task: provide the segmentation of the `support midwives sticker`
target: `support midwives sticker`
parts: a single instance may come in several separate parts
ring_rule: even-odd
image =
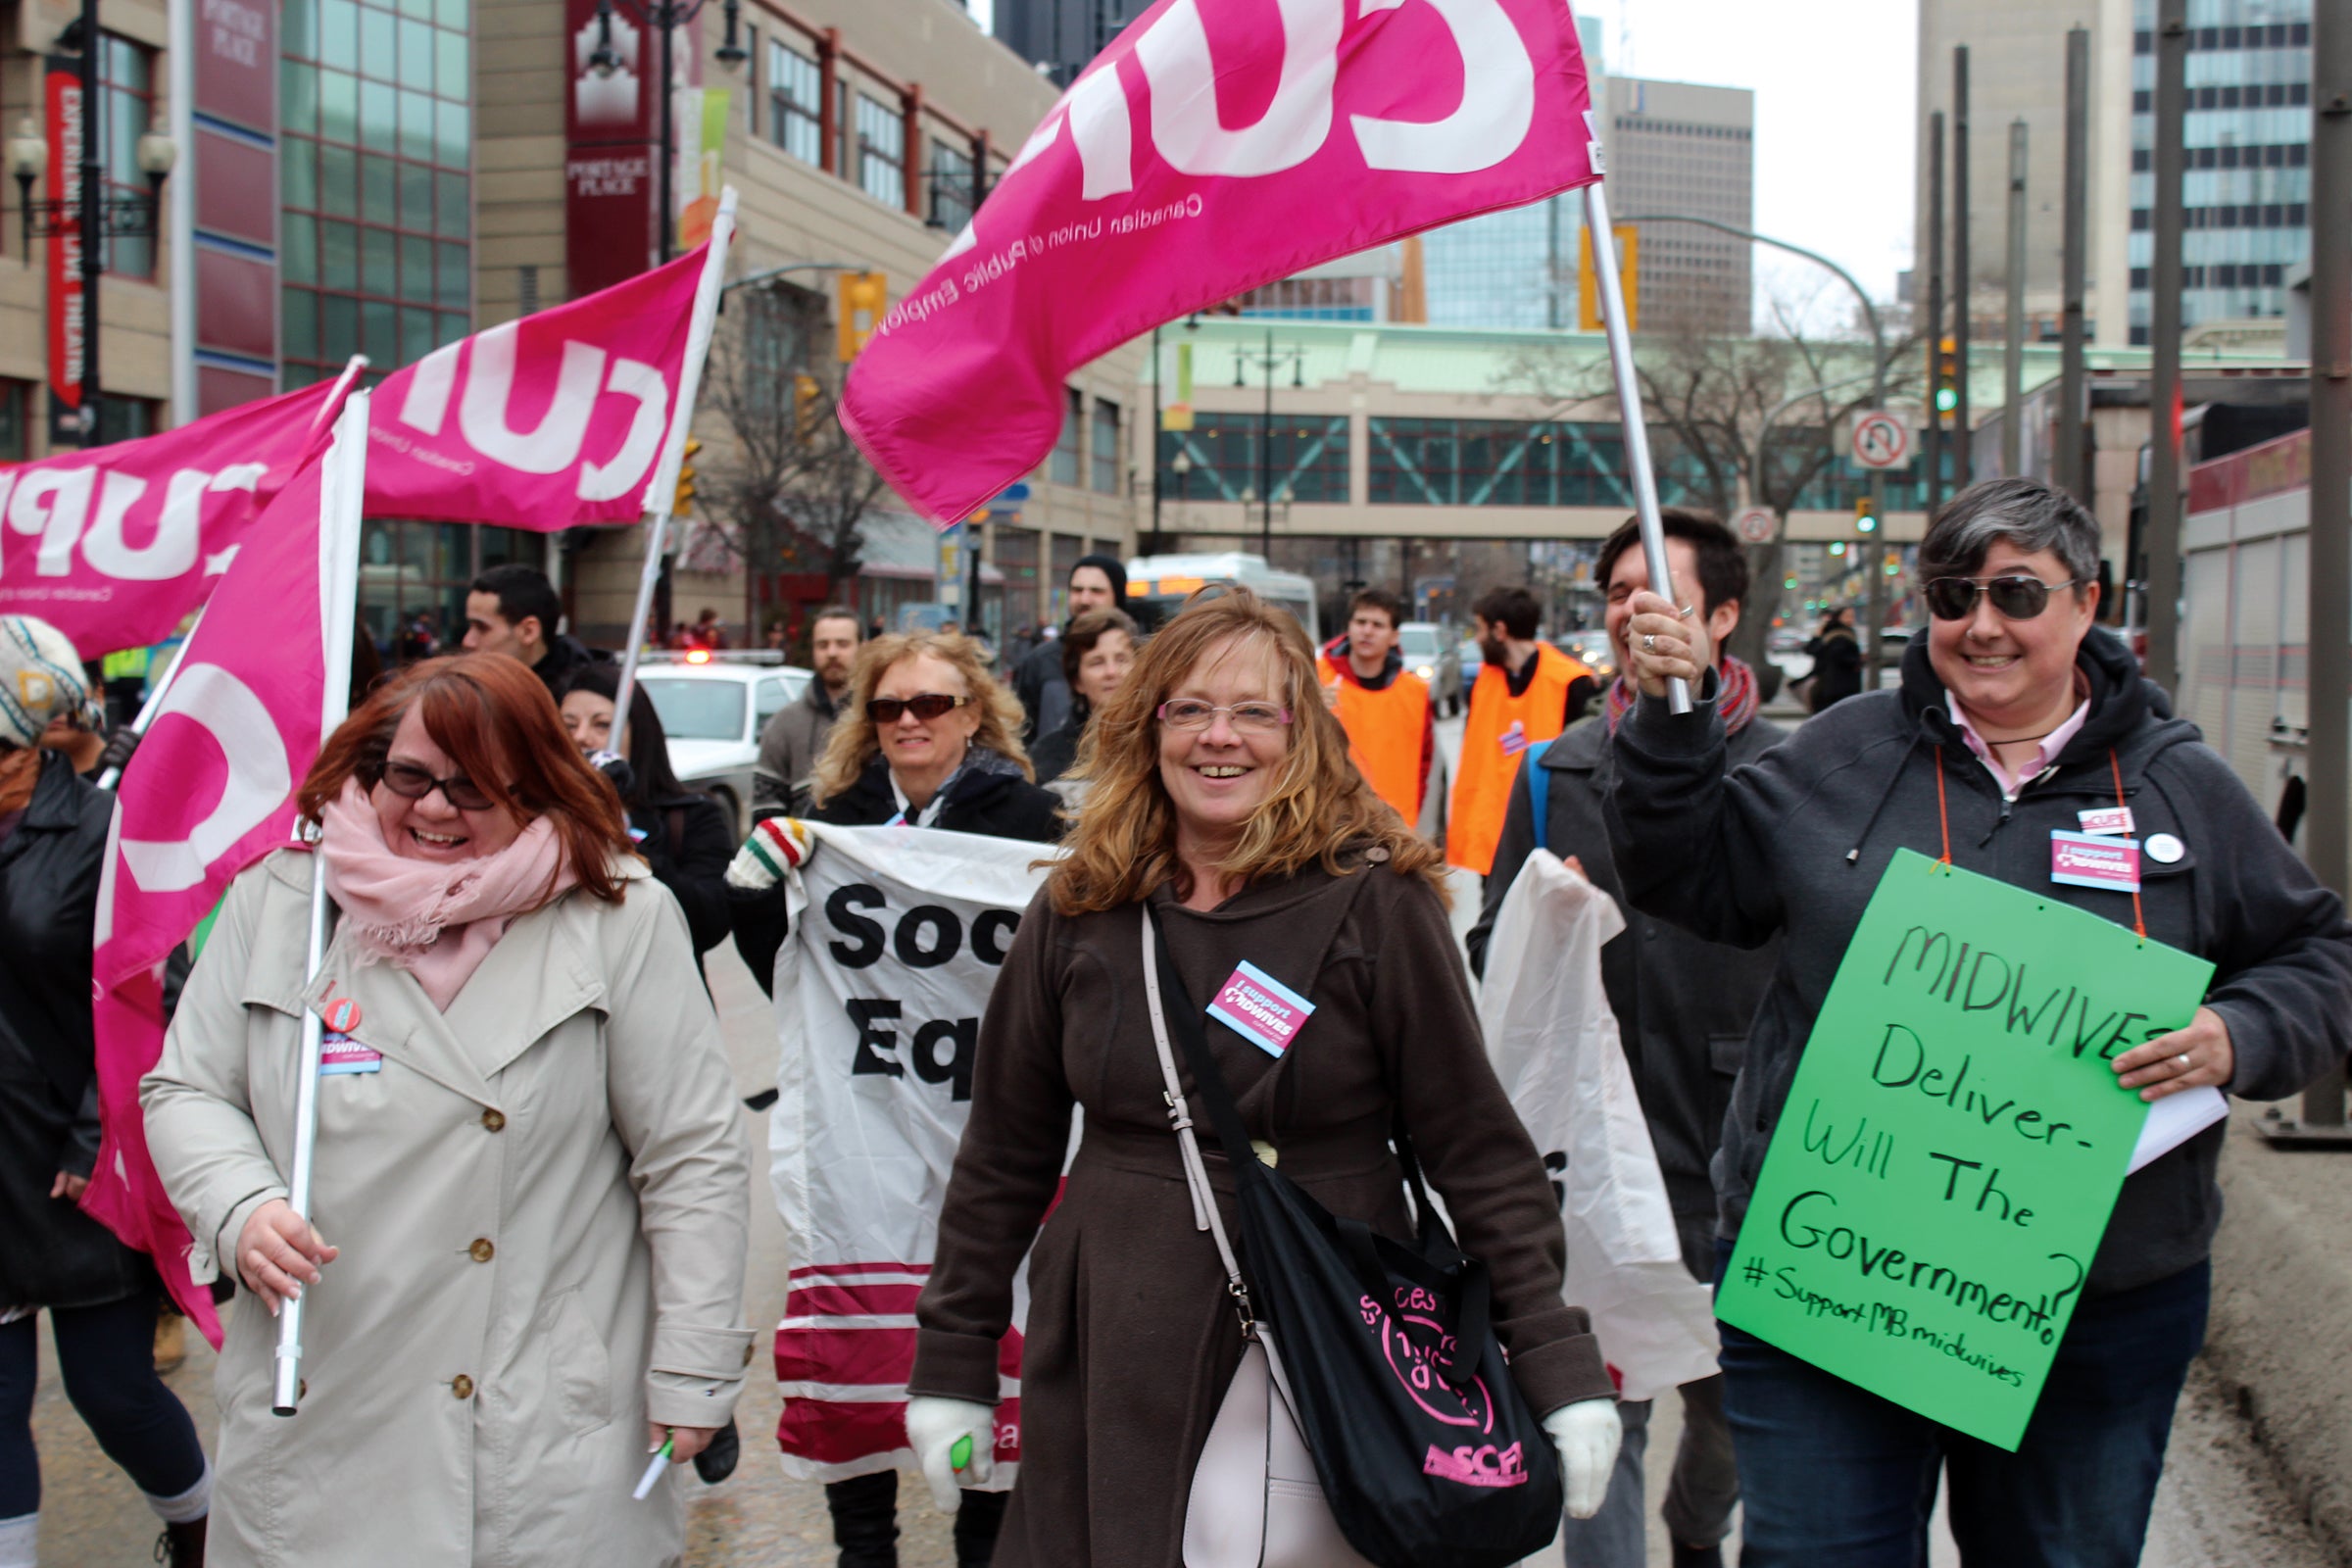
[[[2123,892],[2137,892],[2140,884],[2139,844],[2131,839],[2053,830],[2051,836],[2051,879],[2054,883]]]
[[[1247,1041],[1278,1058],[1282,1057],[1301,1027],[1315,1009],[1309,1002],[1247,960],[1220,986],[1206,1012],[1230,1027]]]

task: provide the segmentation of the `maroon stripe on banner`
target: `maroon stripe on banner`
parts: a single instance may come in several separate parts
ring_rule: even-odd
[[[798,1280],[810,1275],[841,1275],[887,1272],[926,1275],[932,1266],[926,1263],[874,1262],[843,1262],[801,1266],[790,1270],[789,1279]]]
[[[904,1388],[911,1374],[916,1337],[914,1329],[819,1328],[781,1330],[775,1335],[774,1357],[778,1382],[806,1382],[841,1385],[869,1385]]]
[[[913,1313],[922,1286],[914,1284],[825,1284],[795,1285],[789,1292],[784,1314],[789,1317],[817,1316],[901,1315]]]
[[[893,1451],[906,1446],[904,1402],[829,1401],[794,1398],[785,1401],[777,1432],[781,1450],[813,1463],[844,1464]],[[1001,1463],[1020,1460],[1020,1399],[1012,1398],[998,1405],[996,1458]]]

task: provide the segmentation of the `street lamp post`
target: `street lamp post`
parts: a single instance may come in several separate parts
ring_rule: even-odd
[[[1848,270],[1820,253],[1715,220],[1690,215],[1658,214],[1627,217],[1618,220],[1629,223],[1657,222],[1689,223],[1712,229],[1751,242],[1766,245],[1810,261],[1830,271],[1847,286],[1859,301],[1873,345],[1871,377],[1873,409],[1883,409],[1886,402],[1886,381],[1888,360],[1882,322],[1874,301]],[[1871,689],[1877,689],[1886,576],[1883,560],[1874,560],[1870,579],[1870,611],[1865,651],[1872,676]],[[1871,513],[1877,520],[1879,556],[1885,551],[1885,469],[1873,469],[1871,479]]]
[[[29,266],[32,240],[74,234],[79,238],[80,327],[78,422],[83,447],[100,443],[99,284],[103,270],[103,240],[108,237],[158,236],[161,191],[176,161],[176,143],[153,126],[137,140],[135,159],[150,187],[145,196],[108,197],[102,194],[105,172],[100,136],[101,46],[97,0],[83,0],[80,16],[60,41],[66,47],[79,49],[80,151],[76,199],[33,200],[32,187],[48,169],[49,146],[31,116],[24,116],[6,149],[9,167],[20,188],[24,253]]]
[[[660,81],[659,256],[663,265],[672,260],[675,245],[674,179],[675,153],[673,38],[676,27],[693,24],[702,11],[706,0],[617,0],[640,25],[660,30],[662,40]],[[610,77],[622,62],[612,41],[612,0],[599,0],[597,11],[597,44],[588,61],[589,70],[600,78]],[[739,41],[740,0],[721,0],[726,34],[714,58],[730,72],[749,58]]]
[[[1259,482],[1255,491],[1261,502],[1261,553],[1271,562],[1271,536],[1274,502],[1271,449],[1274,371],[1286,363],[1294,369],[1293,387],[1303,388],[1304,348],[1295,345],[1276,350],[1272,330],[1267,329],[1263,351],[1253,354],[1236,349],[1235,386],[1246,386],[1245,367],[1255,366],[1264,375],[1264,396],[1259,444]]]

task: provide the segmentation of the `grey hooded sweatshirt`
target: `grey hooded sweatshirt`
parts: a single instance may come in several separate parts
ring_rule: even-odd
[[[2049,832],[2078,829],[2081,809],[2115,804],[2117,769],[2139,837],[2173,833],[2187,851],[2170,865],[2143,857],[2141,898],[2148,936],[2215,962],[2207,1003],[2228,1024],[2236,1060],[2228,1093],[2263,1101],[2295,1094],[2352,1048],[2352,930],[2341,903],[2289,849],[2249,793],[2107,631],[2093,628],[2077,657],[2089,687],[2090,715],[2051,767],[2007,801],[1957,730],[1922,638],[1906,653],[1901,690],[1861,694],[1827,710],[1751,764],[1727,770],[1724,732],[1709,701],[1685,717],[1645,696],[1619,725],[1606,810],[1616,862],[1633,905],[1707,939],[1750,948],[1780,938],[1780,960],[1751,1031],[1713,1170],[1722,1237],[1735,1238],[1813,1024],[1871,895],[1898,848],[1938,855],[1937,754],[1941,754],[1953,863],[2129,924],[2133,915],[2129,893],[2051,884]],[[2085,1288],[2090,1295],[2120,1291],[2169,1276],[2205,1258],[2223,1207],[2215,1174],[2225,1130],[2217,1125],[2127,1178]]]

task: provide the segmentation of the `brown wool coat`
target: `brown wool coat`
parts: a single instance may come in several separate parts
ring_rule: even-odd
[[[982,1024],[972,1108],[945,1204],[934,1270],[920,1299],[912,1393],[983,1400],[997,1397],[997,1342],[1009,1323],[1011,1273],[1034,1238],[1022,1384],[1022,1469],[994,1560],[998,1568],[1178,1568],[1190,1477],[1242,1347],[1210,1236],[1195,1229],[1146,1009],[1137,906],[1062,919],[1042,894],[1025,916]],[[1491,1071],[1445,908],[1426,883],[1373,866],[1340,878],[1319,869],[1245,891],[1212,912],[1189,911],[1155,893],[1167,942],[1192,998],[1202,1004],[1246,957],[1317,1006],[1281,1064],[1218,1025],[1210,1042],[1253,1137],[1275,1146],[1282,1169],[1336,1214],[1358,1216],[1400,1238],[1409,1231],[1399,1170],[1386,1144],[1400,1085],[1404,1122],[1466,1251],[1491,1265],[1496,1325],[1522,1389],[1538,1412],[1612,1393],[1586,1312],[1562,1303],[1562,1225],[1539,1156]],[[1084,1136],[1060,1202],[1040,1233],[1037,1223],[1054,1195],[1074,1104],[1084,1106]],[[1193,1093],[1207,1160],[1233,1235],[1232,1176]]]

